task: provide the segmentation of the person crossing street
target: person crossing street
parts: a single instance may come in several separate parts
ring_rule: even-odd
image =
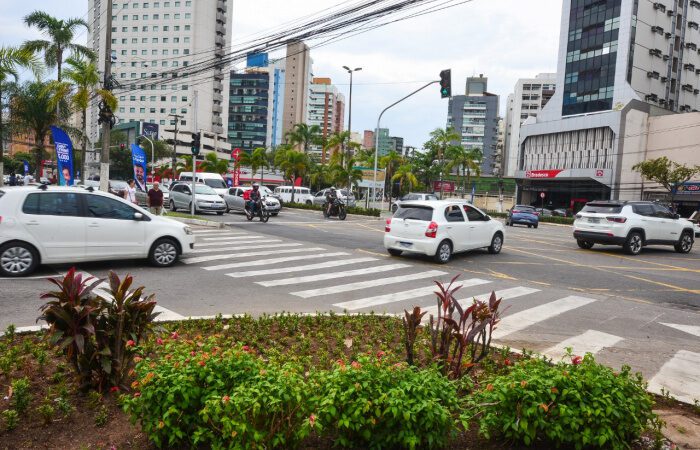
[[[163,192],[160,188],[160,183],[157,181],[155,181],[152,188],[147,192],[148,200],[148,205],[150,209],[150,212],[156,215],[162,215],[163,209]]]

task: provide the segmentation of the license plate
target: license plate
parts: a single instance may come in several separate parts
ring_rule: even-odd
[[[598,218],[590,217],[589,219],[588,217],[588,222],[593,223],[600,223],[600,219]]]
[[[412,243],[408,242],[399,242],[399,243],[402,247],[409,248],[412,246]]]

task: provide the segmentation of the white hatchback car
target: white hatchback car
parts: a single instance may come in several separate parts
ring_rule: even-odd
[[[188,253],[194,248],[194,236],[190,227],[174,220],[156,216],[111,194],[95,191],[90,188],[85,190],[68,187],[27,186],[0,189],[0,275],[15,277],[28,275],[41,264],[74,263],[88,261],[146,258],[155,266],[166,267],[175,263],[180,255]]]
[[[453,253],[488,247],[489,253],[496,254],[501,251],[504,240],[504,225],[499,221],[494,220],[474,206],[463,201],[446,201],[424,201],[406,202],[400,205],[393,217],[386,220],[384,246],[392,256],[398,256],[405,252],[424,254],[433,257],[437,263],[447,263]]]

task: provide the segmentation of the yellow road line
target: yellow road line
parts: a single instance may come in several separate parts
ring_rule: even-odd
[[[691,269],[650,261],[636,257],[630,257],[608,252],[604,251],[599,251],[595,254],[600,254],[612,257],[616,257],[622,259],[649,264],[661,267],[671,268],[676,269],[680,271],[685,271],[697,273],[700,273],[700,270],[696,269]]]

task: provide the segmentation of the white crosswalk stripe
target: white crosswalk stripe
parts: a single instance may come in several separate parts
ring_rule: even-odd
[[[519,286],[517,287],[495,291],[496,297],[501,298],[505,301],[541,291],[538,289]],[[460,304],[464,307],[470,305],[473,298],[482,301],[486,301],[490,298],[491,292],[490,292],[472,296],[467,296],[463,299],[460,299]],[[422,308],[422,310],[427,312],[423,319],[423,323],[427,323],[431,314],[437,318],[438,306],[437,308],[437,303],[428,307]]]
[[[205,242],[195,241],[195,248],[203,247],[207,247],[228,245],[241,244],[262,242],[266,242],[271,238],[263,236],[249,236],[251,237],[230,238],[225,241]]]
[[[352,283],[302,291],[290,293],[293,295],[304,298],[309,298],[323,295],[327,295],[363,289],[370,287],[383,286],[385,285],[411,281],[421,279],[430,278],[448,274],[442,271],[433,270],[415,274],[411,274]]]
[[[189,258],[181,260],[183,263],[188,264],[228,259],[249,257],[256,256],[263,256],[279,254],[294,253],[313,251],[320,251],[325,249],[318,247],[310,247],[306,248],[287,249],[254,252],[239,253],[220,255],[213,255]],[[304,244],[298,243],[296,244],[300,246]]]
[[[696,400],[700,399],[700,353],[696,353],[684,350],[680,350],[669,360],[660,369],[649,381],[648,389],[653,392],[660,393],[662,388],[669,391],[672,396],[681,401],[692,404]]]
[[[217,229],[215,230],[193,230],[194,235],[207,234],[213,234],[230,233],[230,231],[228,230]]]
[[[369,307],[392,303],[406,300],[410,300],[431,295],[434,296],[437,289],[434,285],[410,290],[381,295],[361,299],[333,304],[333,306],[351,311]],[[462,283],[465,287],[481,285],[490,283],[490,281],[481,279],[474,278],[466,280]]]
[[[202,267],[202,269],[210,271],[251,267],[256,266],[261,266],[287,262],[307,260],[350,255],[346,252],[332,252],[328,253],[320,253],[308,255],[291,256],[287,257],[275,258],[251,261],[233,263]]]
[[[365,268],[347,271],[342,271],[331,273],[325,273],[313,275],[288,278],[276,280],[256,282],[258,284],[266,287],[298,284],[340,278],[385,272],[410,267],[412,267],[408,264],[402,264],[395,264]]]
[[[284,247],[296,246],[300,244],[281,243],[280,244],[281,240],[269,240],[262,244],[255,243],[253,244],[225,247],[207,248],[194,250],[190,253],[197,254],[230,251],[256,249]]]
[[[690,334],[700,337],[700,326],[686,325],[681,324],[665,323],[659,323],[661,324],[684,332]]]
[[[233,238],[242,238],[249,237],[248,235],[242,234],[226,234],[228,235],[224,235],[217,237],[207,237],[201,238],[205,241],[221,241],[230,240]]]
[[[586,305],[595,302],[595,299],[577,296],[569,296],[564,298],[535,307],[524,310],[504,317],[494,331],[493,336],[494,339],[500,339],[508,335],[522,330],[538,323],[552,318],[569,311]]]
[[[276,268],[259,270],[228,273],[227,276],[234,278],[239,278],[255,276],[282,274],[335,267],[366,262],[376,261],[378,259],[371,257],[362,257],[342,260],[328,261],[321,263],[298,266]]]
[[[587,353],[595,354],[605,348],[612,347],[624,339],[621,337],[594,330],[588,330],[585,332],[567,339],[542,352],[556,361],[560,360],[566,353],[566,348],[571,346],[573,354],[580,355]]]

